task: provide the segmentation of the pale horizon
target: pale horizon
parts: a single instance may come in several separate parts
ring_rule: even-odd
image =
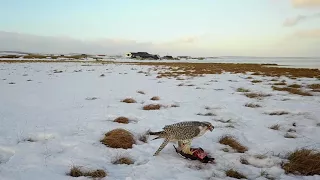
[[[99,1],[89,2],[81,0],[64,1],[60,0],[43,2],[39,0],[29,1],[16,0],[10,1],[0,0],[1,5],[0,10],[0,51],[16,51],[40,53],[76,53],[99,54],[124,54],[128,52],[143,51],[162,55],[185,56],[239,56],[262,57],[320,57],[320,0],[266,0],[256,1],[252,0],[242,1],[223,0],[195,2],[190,0],[184,1],[178,0],[173,2],[165,0],[160,2],[131,1]]]

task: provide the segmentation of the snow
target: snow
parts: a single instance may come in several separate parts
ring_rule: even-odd
[[[105,179],[121,180],[194,179],[233,179],[225,176],[225,171],[231,168],[243,173],[250,179],[266,179],[261,172],[265,172],[266,176],[282,179],[319,179],[320,175],[304,177],[285,174],[280,165],[283,155],[297,148],[306,147],[320,148],[320,131],[317,125],[320,121],[320,96],[305,97],[272,90],[270,81],[273,77],[252,76],[264,82],[252,84],[245,74],[233,74],[227,73],[181,80],[161,78],[157,79],[157,74],[146,66],[111,64],[89,64],[85,67],[83,63],[24,63],[10,64],[0,63],[0,179],[8,180],[23,179],[43,180],[70,179],[66,174],[72,165],[81,166],[92,169],[104,169],[108,174]],[[136,136],[148,130],[159,131],[165,125],[188,120],[210,121],[215,126],[214,130],[193,141],[193,147],[201,147],[215,158],[216,164],[205,164],[183,159],[177,154],[170,142],[156,157],[152,156],[163,140],[154,140],[147,143],[139,142],[130,149],[112,149],[101,144],[100,140],[107,131],[117,128],[125,128]],[[250,150],[244,153],[237,153],[227,146],[217,143],[222,135],[232,135]],[[235,90],[240,87],[272,95],[261,99],[250,99]],[[159,110],[151,111],[142,111],[142,106],[151,103],[159,103],[165,105],[178,104],[180,107],[164,107]],[[132,165],[115,165],[111,163],[117,156],[131,156],[136,162]],[[294,80],[281,76],[289,83],[307,84],[320,83],[318,79],[302,78]],[[131,120],[129,124],[119,124],[111,121],[118,116],[126,116]],[[283,138],[289,128],[294,128],[298,132],[292,132],[297,138],[293,139]],[[290,113],[288,115],[272,116],[265,113],[284,110]],[[261,104],[262,108],[248,108],[243,105],[250,102]],[[120,101],[128,97],[134,98],[138,103],[127,104]],[[196,113],[212,112],[217,116],[200,116]],[[279,131],[267,128],[275,124],[281,125]],[[240,164],[240,158],[247,158],[249,165]],[[156,102],[149,99],[154,96],[159,96],[160,100]],[[196,85],[194,86],[176,86],[181,83]],[[143,90],[147,94],[138,94],[138,90]],[[149,76],[137,71],[149,72]],[[222,148],[228,148],[230,152],[224,152]],[[60,69],[62,73],[53,72]],[[295,121],[296,127],[291,126]],[[263,154],[263,158],[256,157]],[[93,97],[97,99],[86,100]],[[104,78],[99,76],[105,74]]]

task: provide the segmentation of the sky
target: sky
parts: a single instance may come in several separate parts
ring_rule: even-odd
[[[112,54],[123,54],[133,51],[143,51],[163,55],[224,56],[320,56],[320,0],[203,0],[199,1],[193,0],[155,0],[151,1],[141,0],[119,0],[115,1],[107,0],[97,0],[93,1],[81,0],[0,0],[0,51],[11,50],[46,53],[89,53]]]

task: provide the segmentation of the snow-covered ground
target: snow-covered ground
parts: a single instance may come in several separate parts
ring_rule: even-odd
[[[120,180],[127,180],[226,179],[225,171],[231,168],[240,172],[250,179],[265,179],[271,177],[278,179],[319,179],[320,176],[310,176],[306,177],[286,175],[280,165],[282,156],[291,151],[301,147],[320,148],[320,95],[310,96],[291,95],[286,92],[273,91],[270,84],[272,77],[253,76],[254,79],[263,80],[263,83],[251,83],[246,74],[233,74],[207,75],[184,80],[162,78],[158,80],[156,72],[150,71],[148,66],[113,64],[83,66],[83,63],[32,63],[8,64],[0,63],[0,180],[30,179],[35,180],[54,180],[73,179],[67,173],[73,165],[96,169],[104,169],[108,174],[105,179]],[[192,146],[205,149],[216,159],[214,164],[205,164],[184,159],[177,155],[171,143],[166,146],[157,157],[152,156],[163,140],[156,140],[145,143],[139,142],[129,150],[108,148],[99,142],[105,133],[116,128],[125,128],[137,136],[147,130],[158,131],[165,125],[188,120],[210,121],[215,127],[214,131],[194,140]],[[232,135],[248,148],[247,153],[234,153],[231,148],[218,142],[222,135]],[[262,92],[272,95],[261,99],[251,99],[236,91],[240,87],[256,92]],[[128,155],[136,161],[133,165],[115,165],[110,162],[120,155]],[[162,108],[154,111],[142,111],[142,106],[151,103],[159,103],[165,105],[178,104],[179,107]],[[303,78],[294,80],[282,76],[288,83],[308,84],[319,83],[319,80]],[[120,124],[111,121],[119,116],[125,116],[134,121],[128,124]],[[134,98],[139,103],[127,104],[119,101],[129,97]],[[266,113],[276,111],[288,111],[287,115],[271,116]],[[297,138],[283,138],[289,128],[296,129],[292,134]],[[250,108],[243,105],[253,102],[263,106],[259,108]],[[251,165],[240,164],[240,158],[246,158]],[[217,116],[200,116],[196,114],[211,112]],[[268,128],[275,124],[281,125],[279,131]],[[159,96],[160,100],[156,102],[149,100],[154,96]],[[181,83],[196,85],[194,86],[176,86]],[[264,159],[258,159],[256,155],[264,155]],[[137,90],[142,90],[146,94],[138,94]],[[147,76],[139,71],[150,72]],[[95,96],[96,100],[86,100]],[[63,71],[55,74],[54,70]],[[88,179],[82,176],[78,179]],[[227,147],[230,151],[226,152]]]

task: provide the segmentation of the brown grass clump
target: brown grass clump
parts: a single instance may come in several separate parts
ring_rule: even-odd
[[[237,151],[237,152],[242,153],[243,153],[248,150],[247,147],[244,146],[239,143],[236,139],[231,136],[222,136],[224,137],[220,138],[219,143],[222,144],[227,145],[231,147]]]
[[[135,102],[137,101],[132,98],[127,98],[123,100],[120,102],[129,103],[137,103]]]
[[[247,179],[247,177],[237,171],[233,170],[234,169],[230,169],[226,171],[226,176],[238,179]]]
[[[253,80],[250,82],[255,83],[259,83],[263,81],[259,80]]]
[[[286,85],[286,83],[284,82],[279,82],[277,83],[272,84],[274,85]]]
[[[128,131],[124,129],[119,128],[110,131],[105,134],[105,136],[100,142],[105,145],[112,148],[120,148],[127,149],[132,148],[133,144],[135,144],[135,142],[132,134]]]
[[[251,103],[247,103],[246,102],[245,107],[256,108],[262,107],[260,106],[262,105]]]
[[[159,96],[155,96],[150,99],[151,100],[160,100],[160,97]]]
[[[134,164],[134,162],[131,158],[127,157],[120,157],[118,158],[111,163],[116,164],[124,164],[129,165]]]
[[[272,86],[273,90],[282,91],[286,91],[290,93],[291,94],[295,94],[305,96],[313,96],[312,94],[308,92],[302,91],[299,89],[295,88],[285,87],[281,88],[281,87]]]
[[[250,90],[249,89],[241,88],[237,88],[237,92],[250,92]]]
[[[301,88],[301,85],[297,84],[290,84],[292,85],[288,85],[288,87],[293,88]]]
[[[249,98],[253,98],[262,99],[260,98],[271,96],[271,94],[256,93],[252,93],[254,92],[250,93],[245,93],[245,96]]]
[[[260,64],[234,63],[200,63],[178,62],[133,62],[135,63],[129,62],[122,62],[127,63],[138,65],[156,66],[160,70],[164,70],[162,71],[158,71],[158,75],[161,75],[163,77],[172,77],[176,78],[182,76],[182,75],[187,76],[198,76],[204,74],[220,74],[224,72],[239,73],[244,73],[253,72],[254,75],[264,75],[274,77],[286,76],[293,77],[301,77],[318,78],[320,73],[320,69],[296,68],[291,68],[273,67],[265,66]]]
[[[113,123],[114,122],[120,123],[127,124],[129,123],[129,119],[126,117],[121,116],[115,119],[114,119]]]
[[[145,92],[140,90],[136,92],[140,94],[145,94]]]
[[[311,84],[307,86],[309,88],[315,90],[316,89],[320,89],[320,84]]]
[[[89,177],[87,176],[94,178],[101,178],[106,177],[107,173],[104,170],[100,169],[92,171],[85,171],[83,170],[79,167],[78,167],[75,166],[71,168],[69,173],[66,174],[73,177],[79,177],[84,176]]]
[[[283,164],[282,167],[288,175],[289,172],[290,173],[298,175],[311,176],[316,175],[320,175],[320,152],[318,152],[308,149],[300,149],[288,154],[288,158],[289,162]]]
[[[279,130],[280,129],[280,125],[278,124],[274,124],[276,125],[272,125],[272,126],[268,128],[275,130]]]
[[[269,115],[279,115],[277,116],[281,115],[285,115],[289,114],[289,112],[283,111],[277,111],[269,113]]]
[[[143,110],[158,110],[162,107],[161,106],[160,104],[151,104],[143,106]]]

